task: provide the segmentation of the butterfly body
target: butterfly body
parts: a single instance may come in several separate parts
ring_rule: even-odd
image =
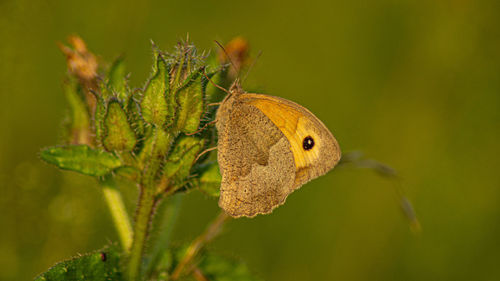
[[[337,141],[323,123],[306,109],[295,103],[281,98],[260,94],[245,93],[236,81],[229,93],[220,106],[216,115],[218,135],[218,160],[222,178],[219,203],[220,207],[233,217],[247,216],[252,217],[256,215],[269,213],[278,206],[284,203],[287,196],[296,189],[308,181],[326,173],[334,167],[340,159],[340,151]]]

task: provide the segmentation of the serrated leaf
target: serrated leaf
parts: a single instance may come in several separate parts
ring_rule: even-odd
[[[112,92],[116,93],[116,95],[120,101],[125,102],[128,100],[127,86],[125,77],[126,73],[125,65],[123,57],[120,57],[114,61],[108,73],[108,81],[107,86]]]
[[[100,150],[91,148],[86,145],[68,145],[70,146],[50,147],[41,151],[41,158],[47,162],[52,164],[62,169],[75,171],[86,175],[95,176],[103,176],[109,173],[114,169],[121,166],[122,164],[121,160],[113,154]]]
[[[50,268],[47,272],[43,273],[34,279],[37,281],[82,280],[90,280],[94,281],[105,280],[124,280],[120,271],[119,262],[120,264],[120,256],[116,247],[106,247],[101,250],[96,252],[76,257],[59,263]]]
[[[140,104],[143,118],[148,123],[157,125],[159,127],[169,123],[167,120],[170,120],[174,114],[173,109],[173,105],[168,103],[166,98],[169,93],[169,70],[166,63],[160,54],[156,54],[156,64],[155,71],[144,92],[142,100]]]
[[[106,115],[104,119],[104,125],[105,135],[103,141],[105,148],[109,151],[131,151],[134,147],[136,143],[136,137],[128,122],[127,117],[119,102],[115,100],[110,102],[107,107],[107,111]]]
[[[192,166],[196,158],[200,152],[203,147],[204,140],[196,137],[186,136],[187,137],[182,137],[177,141],[166,162],[163,168],[163,176],[175,183],[179,183],[184,180],[188,177]]]
[[[218,162],[212,162],[203,165],[198,168],[200,175],[198,179],[198,188],[203,192],[211,196],[215,197],[219,197],[220,193],[221,176],[219,171]]]
[[[90,144],[92,140],[90,129],[90,118],[86,103],[83,99],[82,95],[78,94],[78,85],[74,80],[64,84],[64,93],[69,105],[71,114],[70,117],[69,133],[68,135],[69,139],[69,143],[76,144]]]
[[[178,106],[176,119],[177,127],[180,131],[188,133],[193,132],[197,130],[204,110],[204,93],[206,82],[202,73],[203,69],[200,69],[194,73],[186,80],[189,81],[176,92],[176,97]]]

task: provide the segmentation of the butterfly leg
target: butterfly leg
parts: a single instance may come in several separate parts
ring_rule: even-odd
[[[205,150],[198,154],[197,158],[196,156],[194,163],[195,162],[202,156],[207,153],[216,149],[217,149],[217,147],[213,147],[211,148],[205,149]]]
[[[187,137],[188,136],[194,135],[202,131],[207,127],[216,123],[217,121],[218,120],[214,120],[212,121],[211,121],[205,124],[203,127],[196,131],[191,133],[186,133]]]

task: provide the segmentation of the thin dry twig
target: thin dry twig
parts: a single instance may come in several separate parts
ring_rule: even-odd
[[[198,281],[208,281],[208,280],[204,275],[202,271],[197,267],[195,267],[197,266],[193,267],[193,277]]]
[[[182,272],[187,265],[194,259],[199,252],[205,245],[216,237],[220,232],[223,225],[229,217],[225,212],[221,211],[214,221],[213,221],[203,233],[194,240],[188,248],[183,258],[174,270],[171,276],[171,280],[176,280],[180,277]]]

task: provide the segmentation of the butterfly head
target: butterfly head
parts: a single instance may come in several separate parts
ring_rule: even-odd
[[[237,78],[232,84],[229,89],[229,94],[232,95],[238,95],[244,93],[244,91],[241,86],[241,84],[239,78]]]

